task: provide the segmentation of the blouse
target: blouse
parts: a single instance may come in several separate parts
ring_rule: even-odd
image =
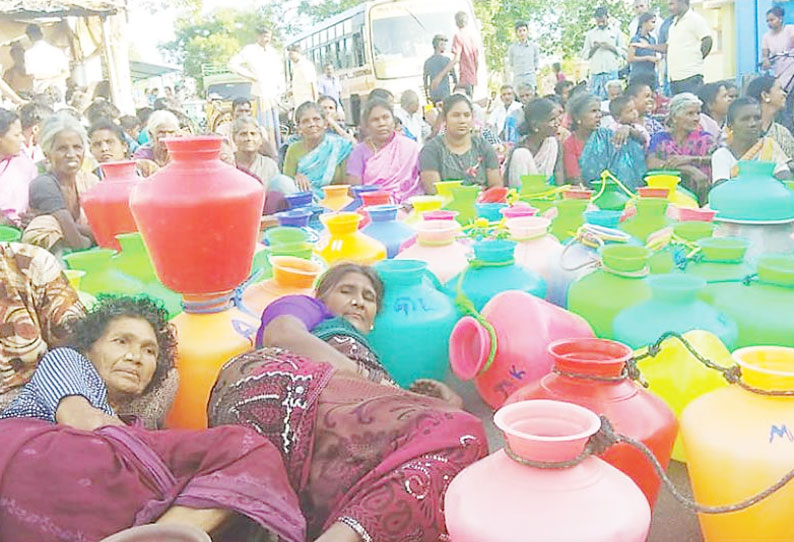
[[[425,144],[420,153],[420,171],[438,171],[441,180],[463,180],[465,184],[477,184],[483,186],[487,184],[487,170],[494,170],[499,168],[498,158],[492,146],[479,135],[471,134],[471,146],[464,154],[457,154],[450,151],[444,142],[442,136],[437,136]]]

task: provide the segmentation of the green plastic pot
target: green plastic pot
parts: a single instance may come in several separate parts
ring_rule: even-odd
[[[462,185],[460,186],[452,186],[450,190],[452,197],[452,201],[446,205],[446,209],[459,212],[455,219],[462,225],[466,225],[472,222],[476,219],[475,203],[481,188],[477,185]]]
[[[740,281],[754,272],[753,268],[743,260],[750,244],[748,239],[736,237],[706,237],[695,242],[701,250],[694,260],[686,265],[685,273],[705,279],[707,284],[698,294],[700,299],[709,303],[713,301],[715,289],[719,289],[719,285],[727,281]]]
[[[659,198],[640,198],[635,202],[636,210],[636,214],[628,219],[621,225],[621,229],[634,237],[642,243],[646,243],[649,235],[668,226],[670,222],[666,215],[666,210],[669,203],[667,199]]]
[[[521,183],[519,191],[519,195],[531,195],[549,191],[551,187],[548,183],[548,176],[541,174],[530,174],[526,175],[522,175],[520,179]]]
[[[712,222],[694,221],[685,221],[674,225],[673,230],[676,235],[687,241],[693,242],[705,238],[712,236],[716,225]]]
[[[12,226],[4,225],[0,225],[0,242],[16,242],[20,240],[22,236],[22,231]]]
[[[585,222],[584,213],[589,204],[589,200],[585,199],[563,199],[557,201],[554,205],[557,210],[557,215],[552,221],[550,232],[562,242],[566,241],[575,235],[577,231]]]

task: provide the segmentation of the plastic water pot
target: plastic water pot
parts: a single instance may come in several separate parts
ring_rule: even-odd
[[[644,443],[666,469],[677,433],[677,424],[674,414],[662,400],[627,378],[620,378],[624,373],[626,363],[634,356],[631,348],[618,342],[592,338],[562,339],[551,344],[548,348],[554,360],[554,372],[543,377],[540,381],[520,389],[507,400],[508,404],[531,399],[549,399],[577,404],[609,419],[616,432]],[[644,455],[625,443],[610,447],[601,458],[631,477],[644,493],[651,507],[655,504],[661,481]],[[600,378],[614,380],[596,380]]]
[[[132,189],[141,179],[136,172],[136,166],[134,161],[102,163],[100,166],[104,174],[104,179],[80,197],[80,204],[84,211],[89,224],[98,244],[103,247],[116,249],[120,248],[116,239],[117,234],[137,231],[137,226],[130,209],[129,200]]]
[[[349,204],[345,206],[342,210],[346,212],[351,212],[356,210],[363,205],[363,201],[361,197],[362,194],[368,192],[375,192],[380,190],[379,186],[371,185],[358,185],[350,187],[350,192],[353,199]]]
[[[474,250],[475,258],[463,272],[445,284],[445,289],[453,299],[457,296],[459,288],[474,305],[477,310],[481,310],[490,299],[498,293],[507,290],[516,290],[526,292],[541,298],[545,297],[546,291],[546,285],[543,277],[516,264],[514,257],[515,243],[510,241],[489,239],[480,241],[474,243]]]
[[[592,201],[599,209],[603,210],[622,211],[629,199],[629,196],[613,179],[607,178],[603,181],[599,179],[591,181],[591,187],[597,195]],[[602,181],[604,184],[604,188],[601,192]]]
[[[601,268],[578,279],[572,283],[568,291],[568,309],[582,316],[593,326],[596,336],[604,338],[614,338],[612,324],[615,317],[623,310],[651,298],[651,290],[646,279],[649,272],[648,262],[652,252],[645,247],[629,245],[606,245],[600,249],[602,264]]]
[[[245,291],[242,298],[243,306],[252,313],[260,316],[267,306],[276,300],[287,295],[313,295],[314,289],[314,283],[323,270],[320,265],[310,260],[291,256],[271,256],[270,260],[273,270],[273,279],[250,285]]]
[[[437,195],[441,197],[443,202],[442,206],[446,207],[453,199],[452,188],[462,186],[463,184],[463,180],[449,180],[447,181],[440,181],[435,183]]]
[[[325,197],[320,202],[321,205],[333,211],[339,211],[353,201],[353,199],[349,194],[350,185],[342,184],[338,184],[336,185],[328,185],[321,187]]]
[[[727,386],[727,382],[720,373],[706,367],[676,338],[669,338],[662,342],[658,355],[638,360],[638,366],[643,376],[649,385],[649,391],[662,398],[678,418],[689,403],[698,397],[713,390]],[[727,367],[733,364],[730,352],[716,336],[705,331],[695,330],[683,334],[683,338],[690,344],[697,353],[719,365]],[[672,457],[679,461],[685,461],[684,449],[679,435],[673,449]],[[637,353],[644,354],[648,349],[642,349]]]
[[[445,206],[446,209],[453,210],[458,212],[457,219],[461,225],[466,225],[473,221],[476,217],[475,204],[480,191],[480,187],[476,185],[452,186],[450,190],[452,197],[452,201]]]
[[[510,239],[516,243],[514,254],[516,263],[525,268],[538,274],[546,281],[547,285],[551,283],[558,270],[563,247],[556,238],[548,233],[550,220],[541,217],[531,216],[507,219],[505,224],[510,235]],[[547,288],[547,299],[549,292]]]
[[[646,540],[650,523],[650,511],[647,501],[640,490],[628,476],[599,458],[591,456],[573,467],[562,469],[543,469],[525,465],[513,459],[503,449],[467,467],[452,480],[446,493],[444,504],[446,523],[452,542],[507,542],[530,541],[557,542],[567,541],[586,542],[642,542]],[[600,420],[593,412],[574,404],[556,401],[535,400],[517,403],[504,407],[497,412],[494,419],[516,458],[536,461],[555,462],[570,460],[582,452],[588,438],[599,430]]]
[[[81,289],[85,292],[95,296],[101,293],[109,293],[135,295],[143,292],[144,286],[140,281],[121,273],[113,266],[112,259],[115,253],[112,249],[102,248],[95,248],[89,250],[73,252],[64,256],[64,260],[70,269],[80,270],[86,272],[81,281]]]
[[[400,206],[392,204],[387,205],[382,205],[366,208],[371,220],[370,224],[361,230],[361,232],[383,243],[387,250],[387,257],[392,258],[397,255],[404,243],[416,237],[416,230],[405,224],[397,220],[397,214]]]
[[[386,247],[380,242],[358,231],[358,225],[362,218],[358,213],[338,213],[336,214],[322,215],[322,220],[329,232],[329,237],[320,241],[318,245],[318,252],[323,259],[330,264],[342,260],[367,265],[386,258]]]
[[[422,222],[416,225],[417,235],[416,242],[398,254],[394,259],[412,259],[426,262],[428,270],[434,274],[442,284],[448,281],[461,272],[468,266],[468,256],[472,249],[455,240],[460,231],[460,226],[457,222],[449,220],[432,220]]]
[[[502,219],[502,215],[501,211],[507,207],[507,203],[491,202],[484,202],[480,203],[476,203],[475,206],[476,213],[478,217],[484,218],[490,222],[498,222]]]
[[[709,207],[718,212],[719,219],[728,219],[746,221],[774,221],[794,219],[794,193],[773,175],[776,164],[772,162],[748,161],[740,161],[738,165],[739,175],[732,180],[715,185],[709,193]]]
[[[673,233],[686,241],[694,242],[704,238],[708,238],[712,236],[716,226],[713,222],[699,221],[686,221],[678,223],[673,226]]]
[[[511,206],[500,209],[500,212],[505,219],[533,216],[536,216],[539,210],[526,203],[519,201]]]
[[[664,332],[684,333],[696,329],[712,332],[729,348],[733,348],[738,336],[737,325],[734,321],[713,307],[698,299],[698,294],[706,285],[706,280],[692,275],[677,273],[650,276],[647,280],[652,292],[652,298],[621,311],[613,321],[613,337],[635,349],[654,344]]]
[[[637,211],[635,215],[629,218],[621,225],[621,229],[634,237],[643,243],[647,242],[648,236],[668,226],[670,222],[666,215],[668,200],[661,198],[639,198],[635,204]]]
[[[708,303],[713,301],[715,287],[719,290],[719,285],[726,281],[740,281],[754,273],[754,269],[744,261],[744,257],[750,243],[747,239],[730,237],[707,237],[697,241],[697,245],[700,250],[693,261],[688,263],[685,270],[687,274],[700,277],[706,280],[706,285],[698,294],[699,298]]]
[[[477,320],[468,316],[461,319],[455,327],[449,341],[450,361],[454,374],[462,380],[474,380],[475,387],[484,401],[494,408],[501,406],[510,394],[522,387],[537,381],[551,370],[553,359],[547,348],[550,343],[563,338],[594,336],[590,326],[583,318],[527,293],[515,291],[509,291],[498,294],[486,304],[481,313],[494,329],[496,336],[496,351],[492,363],[488,361],[493,342],[486,327]],[[527,333],[526,322],[532,322],[532,333]]]
[[[695,500],[706,505],[726,505],[742,501],[773,485],[792,468],[792,449],[794,445],[794,397],[773,397],[747,391],[735,383],[699,397],[687,406],[681,418],[681,431],[688,464],[688,471]],[[743,511],[719,515],[698,515],[705,541],[714,542],[731,540],[751,542],[794,540],[794,525],[791,520],[791,505],[794,500],[794,485],[789,483],[770,497]],[[732,355],[742,370],[742,380],[753,387],[765,390],[794,390],[794,350],[787,348],[760,346],[737,350]]]
[[[0,225],[0,242],[15,242],[21,240],[22,233],[19,229],[12,226],[4,225]]]
[[[307,207],[300,207],[279,212],[275,214],[275,215],[280,227],[304,228],[308,227],[313,214],[311,208]]]
[[[423,213],[441,209],[444,201],[441,196],[436,195],[434,196],[417,196],[411,197],[408,201],[412,208],[405,221],[406,224],[414,227],[423,220]]]
[[[550,231],[557,239],[563,242],[574,236],[579,228],[584,222],[584,213],[589,204],[589,200],[585,199],[572,198],[557,201],[554,205],[557,211],[557,215],[552,221],[552,225]]]
[[[738,330],[737,347],[760,345],[794,346],[794,317],[791,312],[794,305],[794,256],[776,255],[765,255],[759,259],[757,268],[758,274],[758,281],[714,284],[712,305],[737,322]]]
[[[652,188],[664,188],[668,190],[667,197],[668,201],[678,207],[699,209],[699,207],[696,196],[684,188],[680,186],[681,179],[681,175],[679,171],[655,170],[651,170],[646,173],[644,179],[648,186]]]
[[[376,264],[375,268],[383,281],[385,291],[382,309],[377,316],[369,339],[387,370],[399,385],[407,387],[417,379],[424,378],[444,380],[447,372],[449,336],[458,318],[454,304],[440,289],[440,284],[434,275],[428,271],[425,262],[414,260],[385,260]]]
[[[532,195],[549,191],[551,187],[548,183],[548,179],[546,175],[542,174],[529,174],[527,175],[522,175],[520,179],[521,183],[519,191],[520,195]]]

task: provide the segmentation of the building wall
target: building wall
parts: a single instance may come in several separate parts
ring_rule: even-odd
[[[736,75],[737,71],[736,53],[737,49],[736,36],[736,7],[733,0],[704,0],[698,1],[692,0],[692,8],[703,16],[711,28],[714,44],[711,52],[705,61],[705,81],[708,82],[732,78]],[[738,0],[739,3],[754,3],[755,0]]]

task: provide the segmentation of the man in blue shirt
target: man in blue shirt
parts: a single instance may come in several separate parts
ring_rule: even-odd
[[[508,65],[512,73],[514,89],[523,84],[527,84],[531,85],[533,89],[537,89],[537,82],[536,73],[539,63],[539,50],[537,45],[529,39],[529,32],[528,25],[525,21],[520,21],[515,24],[515,31],[519,41],[510,45],[507,52],[508,58]]]
[[[324,73],[318,78],[319,96],[328,96],[334,99],[338,105],[341,105],[341,84],[339,78],[334,73],[334,68],[332,64],[329,63],[324,66]]]
[[[434,50],[434,54],[425,61],[423,77],[424,87],[429,100],[435,104],[444,100],[450,93],[450,77],[454,87],[457,83],[457,78],[454,70],[450,70],[447,76],[442,78],[439,84],[435,89],[431,89],[431,83],[446,67],[451,59],[444,54],[447,43],[447,39],[444,35],[438,34],[433,38],[432,43]]]

